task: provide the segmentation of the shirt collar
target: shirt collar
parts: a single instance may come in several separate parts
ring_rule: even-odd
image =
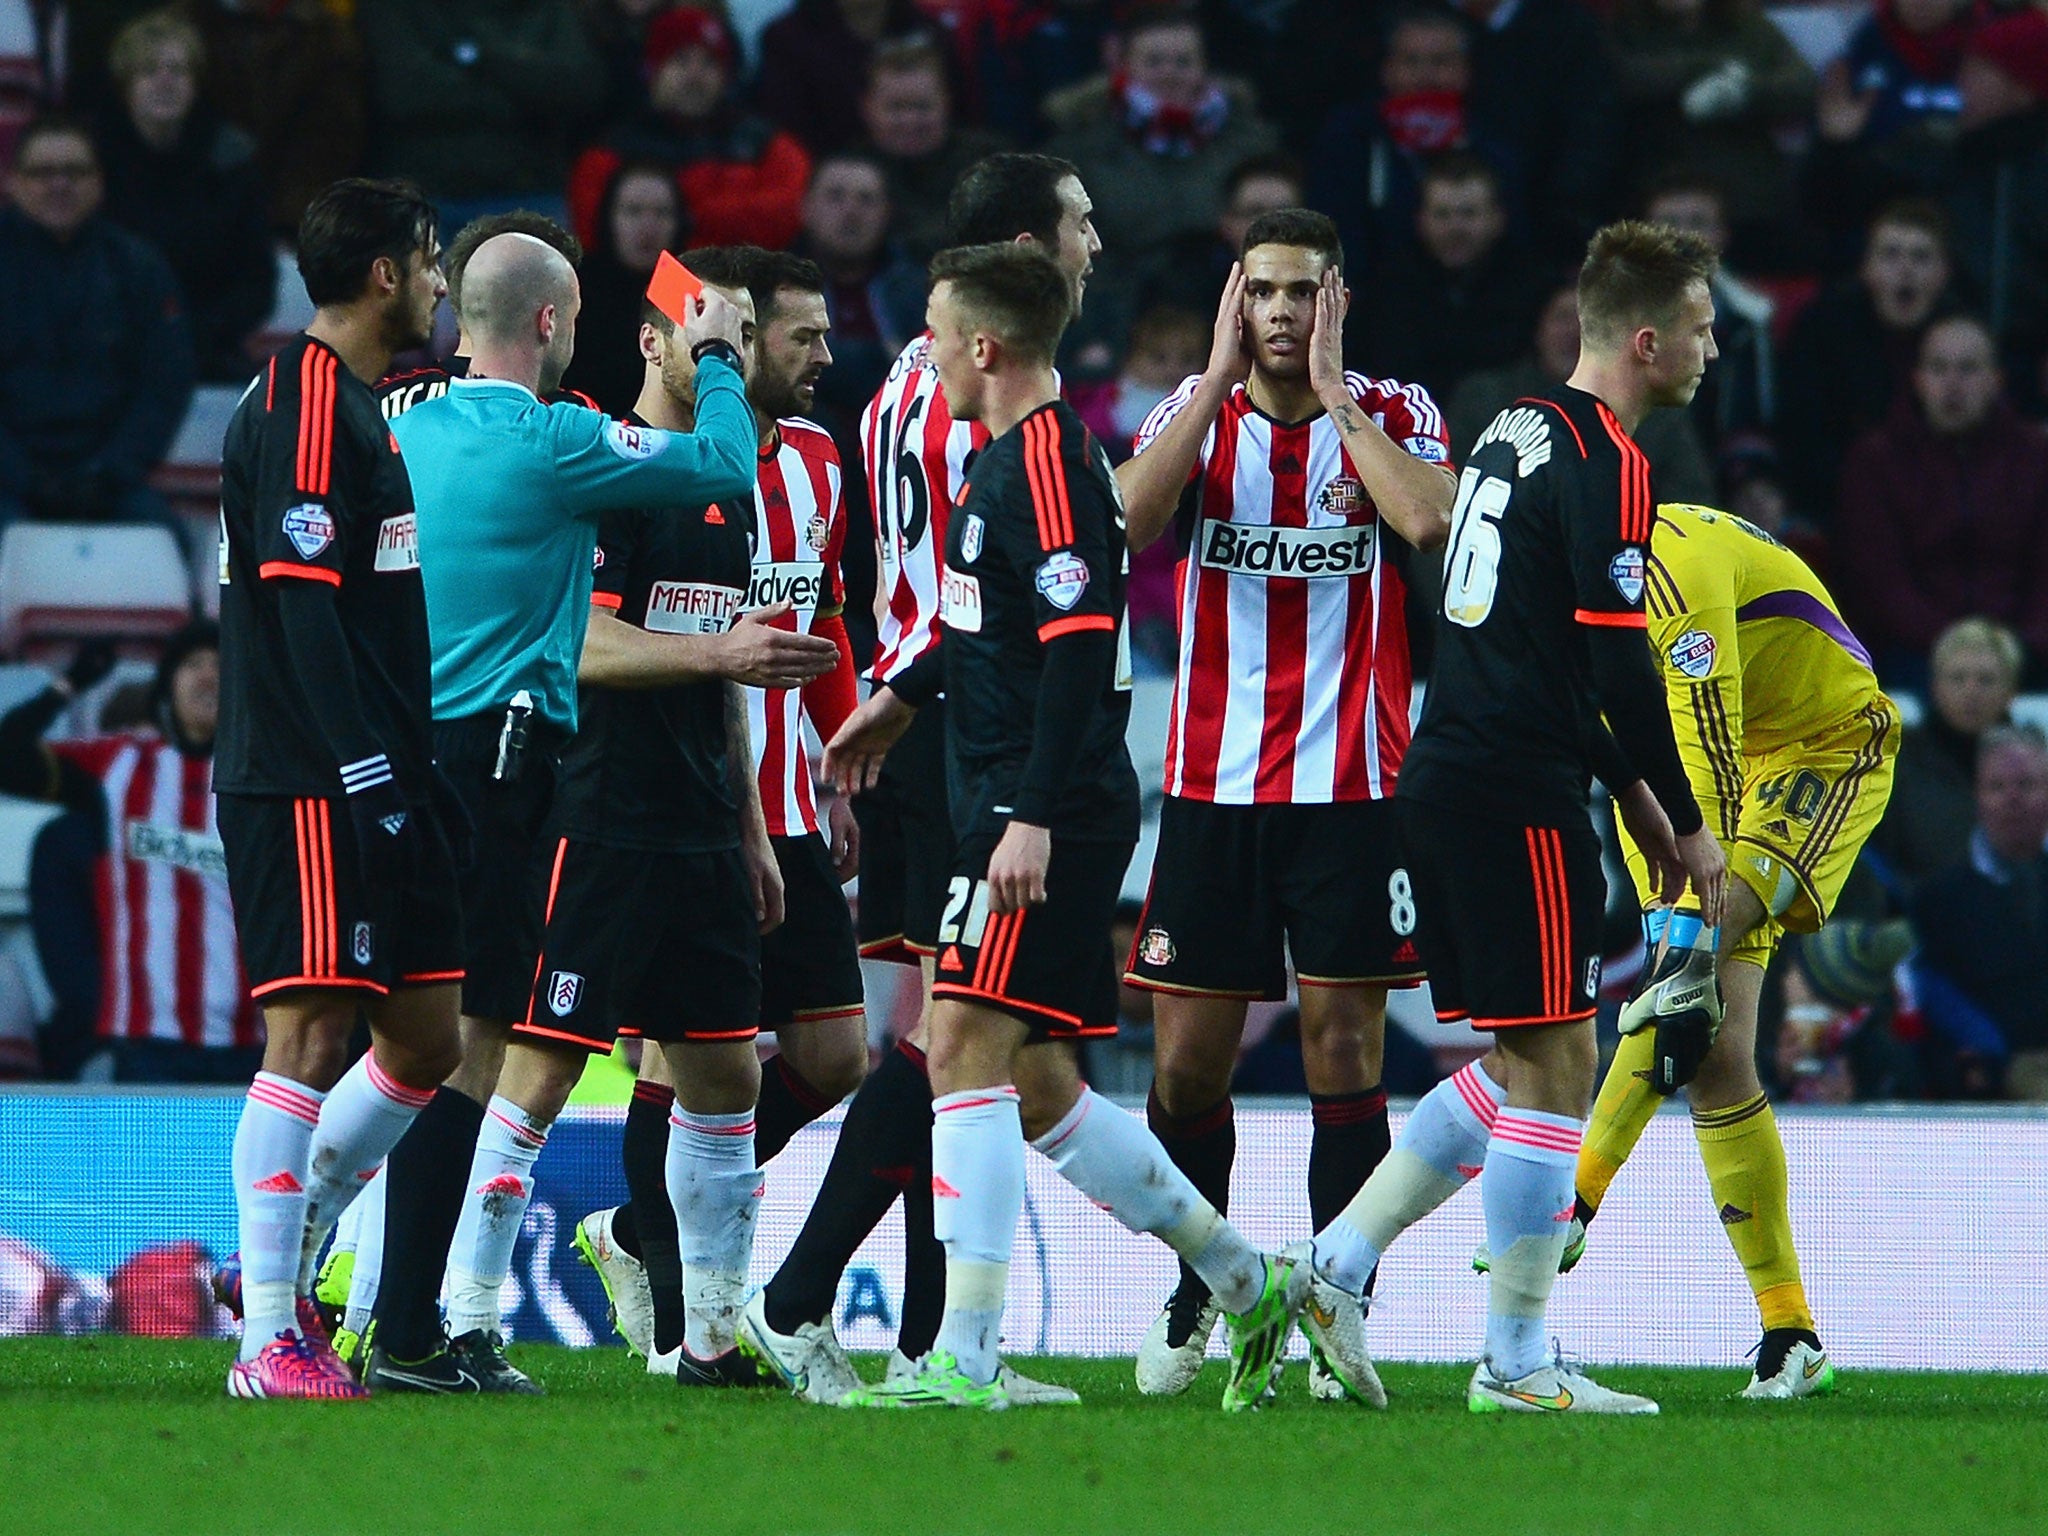
[[[516,392],[530,399],[538,398],[533,392],[517,381],[464,376],[450,378],[449,383],[450,390],[471,391],[497,390]]]

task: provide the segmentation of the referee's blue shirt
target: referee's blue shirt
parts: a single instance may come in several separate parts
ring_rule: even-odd
[[[530,692],[540,717],[572,733],[576,724],[578,663],[588,622],[599,513],[622,508],[701,505],[751,494],[756,472],[756,429],[740,375],[721,359],[707,356],[696,370],[697,429],[688,435],[633,426],[570,404],[544,405],[517,383],[484,379],[452,379],[447,394],[406,411],[391,423],[412,483],[432,649],[433,715],[439,721],[502,709],[518,690]]]

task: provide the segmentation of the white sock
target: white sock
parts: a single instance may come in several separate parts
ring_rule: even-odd
[[[500,1295],[533,1189],[533,1168],[546,1142],[548,1128],[508,1098],[491,1097],[481,1127],[447,1269],[447,1318],[451,1338],[474,1331],[501,1332]]]
[[[1081,1096],[1063,1119],[1033,1144],[1073,1186],[1133,1231],[1159,1236],[1184,1257],[1228,1312],[1246,1312],[1256,1301],[1265,1281],[1265,1262],[1195,1189],[1144,1122],[1084,1086]]]
[[[258,1072],[250,1087],[234,1138],[231,1166],[236,1191],[244,1315],[240,1359],[251,1360],[280,1334],[298,1332],[295,1301],[300,1252],[305,1226],[309,1151],[325,1095],[271,1072]]]
[[[762,1181],[755,1159],[755,1115],[752,1110],[737,1114],[709,1114],[686,1110],[678,1102],[671,1112],[665,1180],[676,1216],[684,1276],[685,1325],[684,1346],[698,1360],[710,1360],[735,1348],[737,1323],[751,1252]]]
[[[1017,1090],[1007,1085],[948,1094],[935,1098],[932,1140],[934,1231],[947,1253],[946,1305],[934,1347],[953,1355],[963,1373],[981,1384],[995,1381],[1009,1263],[1025,1194],[1024,1143]]]
[[[1318,1233],[1314,1243],[1315,1265],[1322,1278],[1358,1294],[1393,1239],[1461,1189],[1483,1167],[1489,1138],[1505,1093],[1474,1061],[1429,1091],[1411,1112],[1396,1143],[1339,1216]]]
[[[1486,1354],[1497,1377],[1510,1382],[1540,1368],[1550,1358],[1543,1319],[1575,1207],[1574,1182],[1584,1122],[1575,1118],[1530,1109],[1506,1108],[1500,1111],[1486,1155],[1482,1191],[1491,1259]]]
[[[355,1227],[355,1257],[342,1327],[359,1335],[366,1330],[374,1312],[380,1284],[384,1249],[385,1206],[389,1180],[383,1165],[348,1210],[343,1221]]]
[[[330,1228],[356,1198],[422,1108],[433,1096],[434,1089],[414,1089],[398,1082],[380,1067],[372,1050],[359,1059],[326,1096],[309,1154],[306,1228],[298,1280],[301,1290],[309,1289],[320,1250]]]

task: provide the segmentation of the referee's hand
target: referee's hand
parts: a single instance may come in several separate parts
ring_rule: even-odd
[[[742,614],[721,638],[722,652],[720,675],[743,686],[783,689],[799,687],[835,669],[840,654],[833,640],[778,627],[778,622],[794,611],[787,601]]]

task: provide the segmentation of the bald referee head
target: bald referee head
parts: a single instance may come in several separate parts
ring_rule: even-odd
[[[556,390],[573,355],[580,291],[574,267],[561,253],[530,234],[509,233],[486,240],[470,259],[464,274],[462,320],[473,344],[470,376],[501,378],[517,382],[543,395]]]

